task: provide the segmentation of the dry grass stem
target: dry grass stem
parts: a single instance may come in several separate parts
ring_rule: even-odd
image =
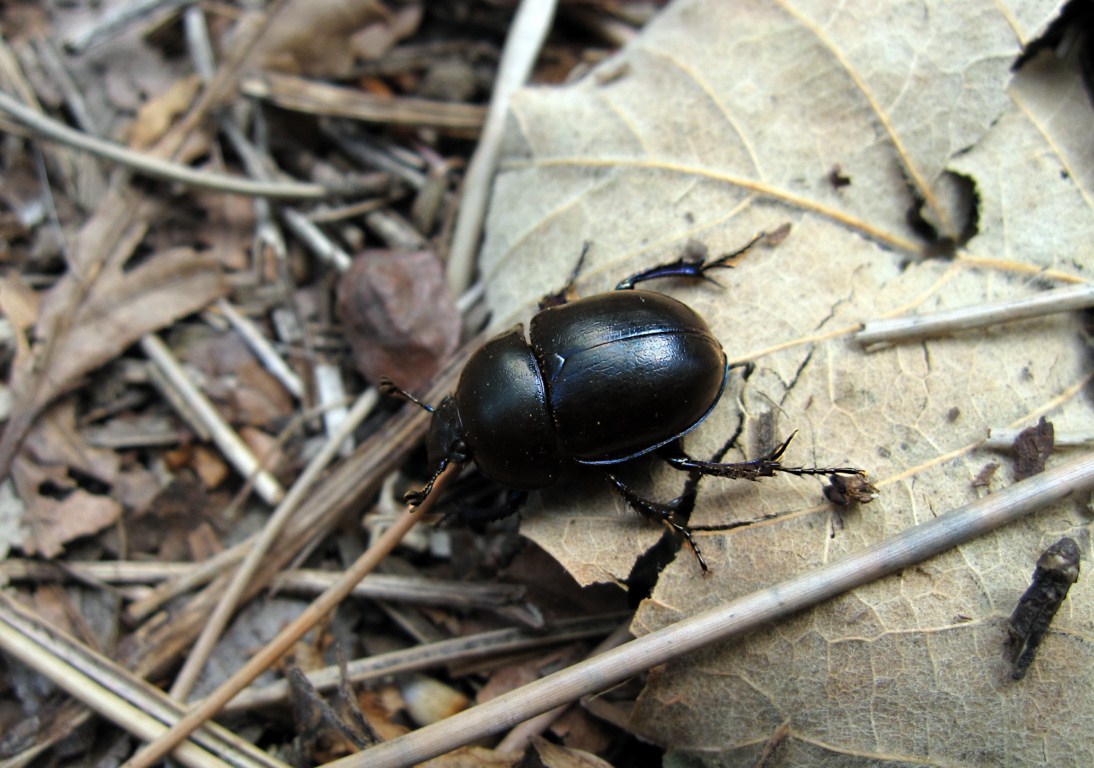
[[[462,195],[447,266],[447,272],[450,294],[454,297],[466,291],[472,280],[485,213],[501,148],[504,126],[512,94],[527,81],[544,40],[549,32],[556,7],[556,0],[523,0],[512,23],[502,55],[486,122],[464,178]]]
[[[266,100],[282,108],[312,114],[393,125],[427,126],[433,128],[471,134],[479,130],[487,111],[480,106],[404,97],[377,96],[354,89],[331,85],[288,75],[267,72],[260,78],[248,78],[241,82],[241,90],[245,95]]]
[[[420,645],[352,661],[347,666],[348,679],[353,683],[375,681],[392,675],[433,669],[461,662],[484,659],[495,659],[501,656],[601,636],[613,629],[623,617],[609,616],[592,619],[583,619],[561,622],[546,632],[515,628],[492,631]],[[289,693],[289,683],[283,680],[269,685],[245,689],[225,707],[225,711],[241,711],[287,701]],[[331,690],[340,684],[340,670],[336,665],[307,673],[308,679],[318,691]]]
[[[232,194],[279,199],[322,199],[333,195],[332,191],[320,185],[307,183],[271,182],[260,182],[192,169],[187,166],[171,162],[106,141],[72,129],[25,106],[9,95],[0,91],[0,111],[38,137],[90,153],[98,157],[120,164],[139,174],[180,183],[184,185]]]
[[[1069,312],[1094,306],[1094,284],[1082,284],[1040,292],[1027,297],[991,302],[934,313],[873,321],[869,322],[855,337],[856,341],[865,347],[951,333],[1062,312]]]
[[[37,617],[0,592],[0,648],[34,669],[87,706],[127,730],[148,740],[167,731],[165,724],[181,715],[181,707],[152,685],[136,677],[113,662],[72,639],[49,628]],[[175,754],[187,766],[210,768],[231,765],[243,768],[287,768],[283,764],[246,741],[215,724],[210,724]]]

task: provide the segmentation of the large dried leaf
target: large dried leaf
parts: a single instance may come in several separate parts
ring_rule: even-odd
[[[1047,3],[1005,11],[993,3],[787,3],[680,0],[618,56],[570,87],[517,94],[484,247],[484,267],[498,328],[529,315],[540,295],[564,284],[584,240],[593,244],[577,288],[584,294],[607,289],[623,276],[676,255],[694,237],[719,254],[789,220],[794,230],[778,247],[755,249],[715,286],[665,281],[662,288],[702,312],[731,357],[757,363],[750,379],[736,374],[718,409],[685,441],[693,455],[708,456],[745,417],[742,458],[773,437],[799,430],[788,463],[864,466],[881,490],[878,502],[840,516],[823,503],[819,481],[779,477],[754,484],[706,479],[692,523],[709,525],[779,513],[778,520],[699,538],[713,572],[705,578],[685,549],[665,571],[634,625],[639,634],[850,553],[977,497],[972,481],[994,455],[978,447],[990,427],[1029,426],[1043,413],[1060,431],[1094,427],[1094,409],[1083,395],[1091,370],[1079,316],[1064,315],[865,352],[851,338],[860,323],[881,316],[952,307],[1033,293],[1065,276],[1090,280],[1094,138],[1090,108],[1077,74],[1047,55],[1012,77],[1013,58],[1054,13]],[[1010,682],[1003,659],[1004,624],[1042,549],[1067,533],[1089,546],[1082,500],[1076,499],[738,642],[671,665],[653,678],[635,713],[637,730],[711,765],[748,765],[778,724],[789,720],[786,765],[1041,765],[1088,761],[1094,645],[1083,640],[1094,622],[1094,593],[1079,581],[1024,682]],[[604,485],[593,482],[538,493],[521,528],[583,582],[621,580],[661,532],[629,511]],[[665,501],[680,493],[681,476],[656,469],[652,494]],[[932,257],[946,239],[960,242],[971,226],[976,234],[951,258]],[[927,244],[917,219],[934,226],[942,243]],[[1013,480],[1006,469],[995,476],[995,487]]]
[[[15,450],[43,408],[60,395],[76,386],[82,377],[120,354],[144,335],[199,310],[226,293],[228,287],[215,260],[185,247],[145,256],[139,264],[127,270],[127,262],[144,235],[153,210],[152,204],[133,193],[111,195],[103,203],[98,214],[82,229],[71,256],[70,269],[42,299],[33,354],[17,360],[12,373],[13,413],[0,442],[0,466],[7,466]]]

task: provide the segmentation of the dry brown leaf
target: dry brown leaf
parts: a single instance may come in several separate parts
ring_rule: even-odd
[[[119,458],[114,452],[89,446],[75,429],[75,403],[61,402],[49,410],[30,432],[24,444],[24,450],[13,466],[12,477],[25,506],[22,512],[20,528],[26,532],[21,544],[25,552],[52,557],[60,553],[69,541],[98,531],[116,521],[122,509],[118,501],[80,487],[77,478],[95,482],[111,488],[119,476]]]
[[[0,280],[0,312],[12,326],[16,358],[20,362],[26,359],[30,352],[27,336],[27,332],[32,326],[38,310],[38,298],[34,291],[22,281],[17,273],[9,273]]]
[[[759,483],[704,480],[693,524],[707,525],[782,513],[777,521],[699,537],[713,573],[704,578],[686,549],[664,571],[633,627],[639,634],[840,557],[977,497],[971,482],[992,454],[977,447],[990,427],[1030,425],[1044,412],[1061,429],[1094,429],[1094,410],[1085,396],[1091,368],[1078,316],[1062,315],[864,353],[851,335],[867,319],[1031,294],[1062,275],[1090,280],[1094,173],[1090,107],[1077,74],[1045,54],[1012,77],[1010,63],[1054,11],[1048,3],[1006,9],[989,2],[828,4],[679,0],[616,57],[568,88],[527,90],[514,96],[508,136],[484,242],[483,267],[497,329],[529,316],[540,296],[563,285],[585,240],[593,245],[577,287],[583,295],[608,289],[626,275],[676,256],[693,237],[717,255],[789,220],[794,229],[781,245],[754,250],[716,286],[666,281],[659,288],[701,311],[733,360],[752,359],[758,368],[746,381],[736,371],[718,408],[684,443],[695,456],[709,456],[745,417],[744,441],[732,458],[752,456],[771,416],[778,436],[800,430],[786,457],[789,464],[855,465],[868,469],[881,498],[841,519],[823,501],[820,481],[776,477]],[[1005,622],[1040,551],[1066,533],[1088,542],[1081,500],[1063,504],[731,645],[687,658],[654,674],[634,716],[638,733],[682,751],[702,765],[747,765],[782,721],[789,721],[787,765],[1053,765],[1088,761],[1094,644],[1083,641],[1094,622],[1094,593],[1077,584],[1025,682],[1012,685],[1002,658]],[[639,555],[661,536],[595,480],[534,495],[521,528],[583,582],[623,580]],[[976,234],[951,259],[935,258],[908,216],[918,210],[943,238],[960,239],[974,205]],[[656,467],[652,495],[665,502],[679,494],[683,477]]]
[[[256,61],[260,61],[265,68],[277,71],[321,77],[339,77],[349,75],[353,62],[352,38],[369,24],[389,19],[389,13],[380,0],[289,0],[271,21],[254,54]]]
[[[48,411],[29,434],[24,444],[26,457],[40,464],[74,470],[87,477],[92,478],[106,485],[112,485],[117,479],[119,467],[119,457],[114,451],[92,447],[87,444],[76,428],[76,412],[75,403],[71,401],[62,401]]]
[[[43,297],[36,329],[38,339],[29,358],[17,362],[12,371],[13,415],[0,442],[0,467],[6,466],[43,407],[78,384],[83,376],[112,359],[144,335],[203,308],[228,291],[216,261],[185,247],[150,255],[128,271],[125,264],[144,234],[154,206],[136,193],[113,195],[102,203],[102,213],[84,226],[73,248],[69,272]]]
[[[57,557],[63,550],[65,544],[77,538],[98,532],[117,521],[122,513],[121,505],[109,497],[94,495],[82,489],[77,489],[60,501],[37,495],[28,506],[29,534],[21,547],[29,554],[37,554],[47,558]]]

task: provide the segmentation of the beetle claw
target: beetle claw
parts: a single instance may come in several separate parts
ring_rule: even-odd
[[[662,504],[640,496],[618,479],[614,474],[607,472],[605,476],[629,506],[648,520],[662,524],[686,542],[697,560],[704,573],[709,572],[709,568],[692,534],[692,530],[686,525],[678,522],[673,518],[676,510],[675,504]]]

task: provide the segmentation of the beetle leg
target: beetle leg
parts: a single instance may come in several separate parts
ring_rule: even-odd
[[[502,503],[487,507],[460,506],[453,516],[461,523],[487,523],[496,521],[515,514],[526,501],[529,492],[521,490],[507,489],[505,499]]]
[[[437,478],[444,472],[451,462],[448,457],[441,459],[434,473],[425,486],[417,491],[409,491],[404,494],[404,501],[412,508],[419,506],[432,491]]]
[[[758,480],[763,477],[771,477],[780,472],[799,476],[816,475],[824,476],[843,475],[865,475],[864,470],[850,467],[787,467],[782,464],[781,458],[796,433],[795,431],[781,444],[765,456],[749,461],[730,463],[707,462],[694,459],[681,452],[675,455],[666,455],[665,459],[670,465],[679,470],[720,477],[736,479]]]
[[[676,509],[675,505],[662,504],[645,498],[637,494],[611,473],[607,471],[606,477],[623,499],[636,511],[648,520],[664,525],[681,537],[686,540],[704,572],[710,571],[691,533],[691,529],[673,519]]]
[[[761,232],[740,248],[733,252],[725,254],[712,261],[707,261],[705,255],[686,254],[671,262],[656,266],[630,276],[617,284],[615,290],[631,290],[639,283],[650,280],[671,277],[690,277],[701,278],[717,284],[715,280],[706,274],[710,270],[718,268],[732,268],[730,261],[744,254],[758,242],[768,236],[768,232]]]
[[[551,307],[560,306],[569,302],[576,298],[575,284],[579,274],[583,267],[586,256],[592,243],[586,241],[583,246],[577,262],[565,286],[559,291],[544,296],[539,303],[539,310],[543,310]]]

